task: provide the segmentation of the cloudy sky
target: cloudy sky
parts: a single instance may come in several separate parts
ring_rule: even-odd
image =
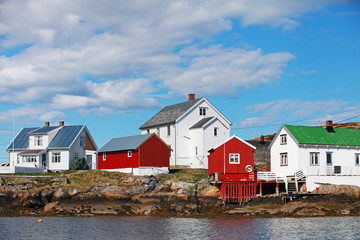
[[[1,0],[0,8],[0,162],[7,162],[8,155],[5,150],[12,138],[14,121],[15,134],[23,127],[42,126],[44,121],[50,121],[52,125],[63,119],[66,124],[86,124],[98,145],[102,145],[110,138],[138,134],[140,126],[164,106],[185,101],[188,93],[195,93],[197,97],[204,96],[234,123],[232,133],[246,139],[276,132],[281,123],[316,125],[330,119],[337,121],[360,121],[360,5],[359,1],[331,0],[247,0],[225,1],[221,0],[177,1],[156,0],[150,1],[42,0]]]

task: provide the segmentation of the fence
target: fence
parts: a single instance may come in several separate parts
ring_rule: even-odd
[[[257,182],[226,182],[222,184],[220,189],[221,193],[221,198],[227,203],[239,203],[246,202],[256,197],[257,189]]]

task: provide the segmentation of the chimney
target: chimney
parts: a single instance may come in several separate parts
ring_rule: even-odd
[[[48,127],[50,126],[50,122],[45,122],[45,125],[43,126]]]
[[[189,94],[188,95],[188,100],[194,100],[195,98],[195,94],[191,94],[193,93]]]
[[[59,121],[59,126],[64,126],[64,121]]]
[[[263,135],[261,135],[260,138],[260,142],[263,142],[261,143],[265,142],[265,139]]]
[[[326,130],[329,132],[335,132],[333,128],[333,125],[332,120],[328,120],[327,122],[326,120]]]

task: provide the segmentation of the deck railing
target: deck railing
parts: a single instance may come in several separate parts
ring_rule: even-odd
[[[276,174],[272,172],[257,172],[257,179],[258,181],[273,182],[284,182],[285,180],[285,178],[276,176]]]
[[[360,176],[360,166],[311,166],[307,168],[307,174],[305,175],[312,176]]]

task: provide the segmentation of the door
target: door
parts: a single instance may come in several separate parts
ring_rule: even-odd
[[[333,173],[333,169],[332,164],[333,166],[332,156],[332,152],[327,152],[326,155],[326,163],[327,171],[327,175],[332,175]]]
[[[42,165],[45,169],[46,167],[46,154],[42,154],[41,166]]]

